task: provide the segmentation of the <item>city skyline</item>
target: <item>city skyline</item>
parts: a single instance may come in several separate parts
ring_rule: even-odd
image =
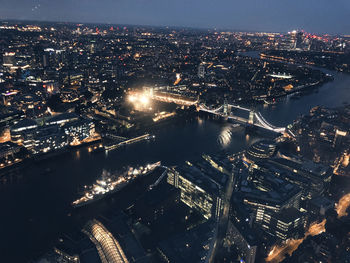
[[[52,3],[48,0],[16,1],[0,0],[0,200],[2,215],[0,219],[0,261],[15,263],[132,263],[239,263],[350,262],[350,35],[340,35],[315,33],[315,29],[337,31],[347,27],[347,3],[340,1],[343,6],[311,0],[305,4],[267,0],[263,3],[252,0],[248,2],[223,0],[218,3],[197,0],[186,3],[182,0],[172,3],[155,0],[101,0],[64,0]],[[213,24],[247,29],[199,29]],[[129,24],[154,24],[158,26],[133,25]],[[77,22],[49,22],[53,20]]]
[[[159,26],[201,28],[215,28],[225,30],[248,31],[287,32],[296,29],[302,29],[309,32],[316,33],[341,34],[343,35],[350,34],[350,23],[347,16],[350,11],[350,3],[344,0],[340,0],[335,4],[328,1],[292,1],[284,3],[274,0],[262,3],[258,1],[231,1],[225,0],[218,4],[208,1],[193,1],[189,3],[183,0],[175,2],[152,0],[147,2],[142,0],[128,1],[117,1],[105,0],[97,2],[88,0],[51,2],[47,0],[24,1],[20,0],[15,1],[1,0],[0,19],[67,22],[80,23],[91,23]]]

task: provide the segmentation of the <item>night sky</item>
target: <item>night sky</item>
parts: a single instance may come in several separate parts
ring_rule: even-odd
[[[303,29],[312,33],[350,34],[350,0],[0,0],[0,19],[40,20],[103,23],[147,25],[172,26],[182,26],[239,30],[284,32],[296,29]]]

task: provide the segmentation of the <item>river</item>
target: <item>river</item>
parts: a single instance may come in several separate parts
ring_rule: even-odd
[[[70,209],[70,204],[77,195],[77,189],[81,186],[93,182],[101,173],[103,169],[114,171],[124,166],[149,163],[161,160],[164,165],[175,165],[188,160],[198,159],[202,153],[213,153],[223,150],[234,152],[241,151],[258,139],[258,136],[248,135],[240,128],[233,128],[230,124],[199,118],[192,121],[171,124],[159,130],[154,141],[142,142],[109,152],[89,153],[85,147],[60,156],[49,159],[38,164],[32,164],[25,169],[2,178],[0,186],[0,201],[1,205],[0,228],[0,262],[27,262],[30,258],[35,257],[52,247],[59,234],[68,228],[71,223],[68,213]],[[325,71],[334,76],[334,81],[328,83],[297,99],[289,97],[281,99],[274,105],[260,105],[256,107],[268,121],[277,126],[284,126],[290,123],[301,114],[307,114],[311,108],[317,105],[332,107],[340,106],[345,102],[350,102],[350,75],[329,71]],[[52,169],[51,173],[44,173],[47,168]]]

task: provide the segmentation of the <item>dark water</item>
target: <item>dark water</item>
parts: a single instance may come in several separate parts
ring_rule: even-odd
[[[126,166],[155,162],[161,160],[164,165],[174,165],[188,160],[199,159],[202,153],[213,153],[223,150],[237,152],[244,149],[258,138],[245,134],[243,128],[233,128],[228,124],[198,118],[190,122],[173,124],[163,128],[157,133],[154,141],[137,143],[108,153],[108,155],[103,152],[91,153],[85,148],[47,160],[39,164],[33,164],[23,171],[11,176],[6,176],[7,182],[0,185],[0,203],[2,212],[0,218],[0,262],[26,262],[27,256],[40,255],[44,251],[52,246],[58,235],[68,227],[71,221],[67,215],[70,210],[70,204],[76,197],[79,186],[92,183],[101,173],[103,169],[114,171]],[[53,169],[51,173],[44,172],[47,167]],[[10,260],[11,254],[15,256]],[[17,253],[19,249],[22,253]]]
[[[0,263],[27,262],[29,258],[39,255],[44,251],[50,248],[60,233],[69,227],[69,216],[70,204],[76,196],[78,187],[92,182],[101,174],[102,169],[115,170],[127,165],[143,164],[160,160],[166,165],[173,165],[181,163],[186,160],[191,160],[200,158],[201,153],[213,153],[223,150],[234,152],[241,151],[259,138],[251,135],[247,135],[241,128],[232,128],[231,125],[198,118],[191,122],[169,125],[157,132],[155,141],[147,142],[142,142],[110,152],[107,156],[104,152],[96,153],[90,153],[84,148],[44,161],[39,164],[32,164],[22,171],[1,178],[0,191],[0,259]],[[311,108],[317,105],[323,105],[331,107],[341,106],[345,102],[350,102],[350,75],[326,71],[333,75],[335,80],[298,99],[286,98],[279,101],[275,105],[257,106],[267,120],[276,125],[287,125],[300,115],[308,113]],[[52,168],[51,174],[43,172],[48,168]]]
[[[259,105],[255,108],[261,112],[265,119],[277,126],[285,126],[291,123],[302,114],[307,114],[310,110],[312,108],[316,106],[337,107],[342,106],[345,104],[350,104],[350,74],[347,74],[321,68],[313,67],[314,68],[322,71],[333,76],[335,80],[327,83],[326,83],[320,87],[313,88],[300,96],[292,94],[284,98],[279,99],[276,104],[271,105]],[[259,58],[259,52],[253,51],[249,52],[241,52],[240,55],[245,56],[249,56],[255,58]]]
[[[303,114],[307,114],[313,107],[320,105],[328,107],[338,107],[350,102],[350,75],[342,73],[333,72],[324,70],[324,71],[333,75],[334,81],[327,83],[320,87],[312,89],[309,94],[304,94],[299,98],[296,96],[289,96],[278,101],[275,105],[259,106],[258,109],[266,119],[277,125],[286,126],[299,116]]]

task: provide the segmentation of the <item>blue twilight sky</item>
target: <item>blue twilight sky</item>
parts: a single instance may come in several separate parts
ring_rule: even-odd
[[[350,34],[350,0],[54,0],[0,0],[0,19],[44,20],[53,21],[61,21],[126,24],[170,26],[179,26],[221,28],[236,30],[269,31],[289,31],[295,29],[303,29],[312,33],[333,33]]]

